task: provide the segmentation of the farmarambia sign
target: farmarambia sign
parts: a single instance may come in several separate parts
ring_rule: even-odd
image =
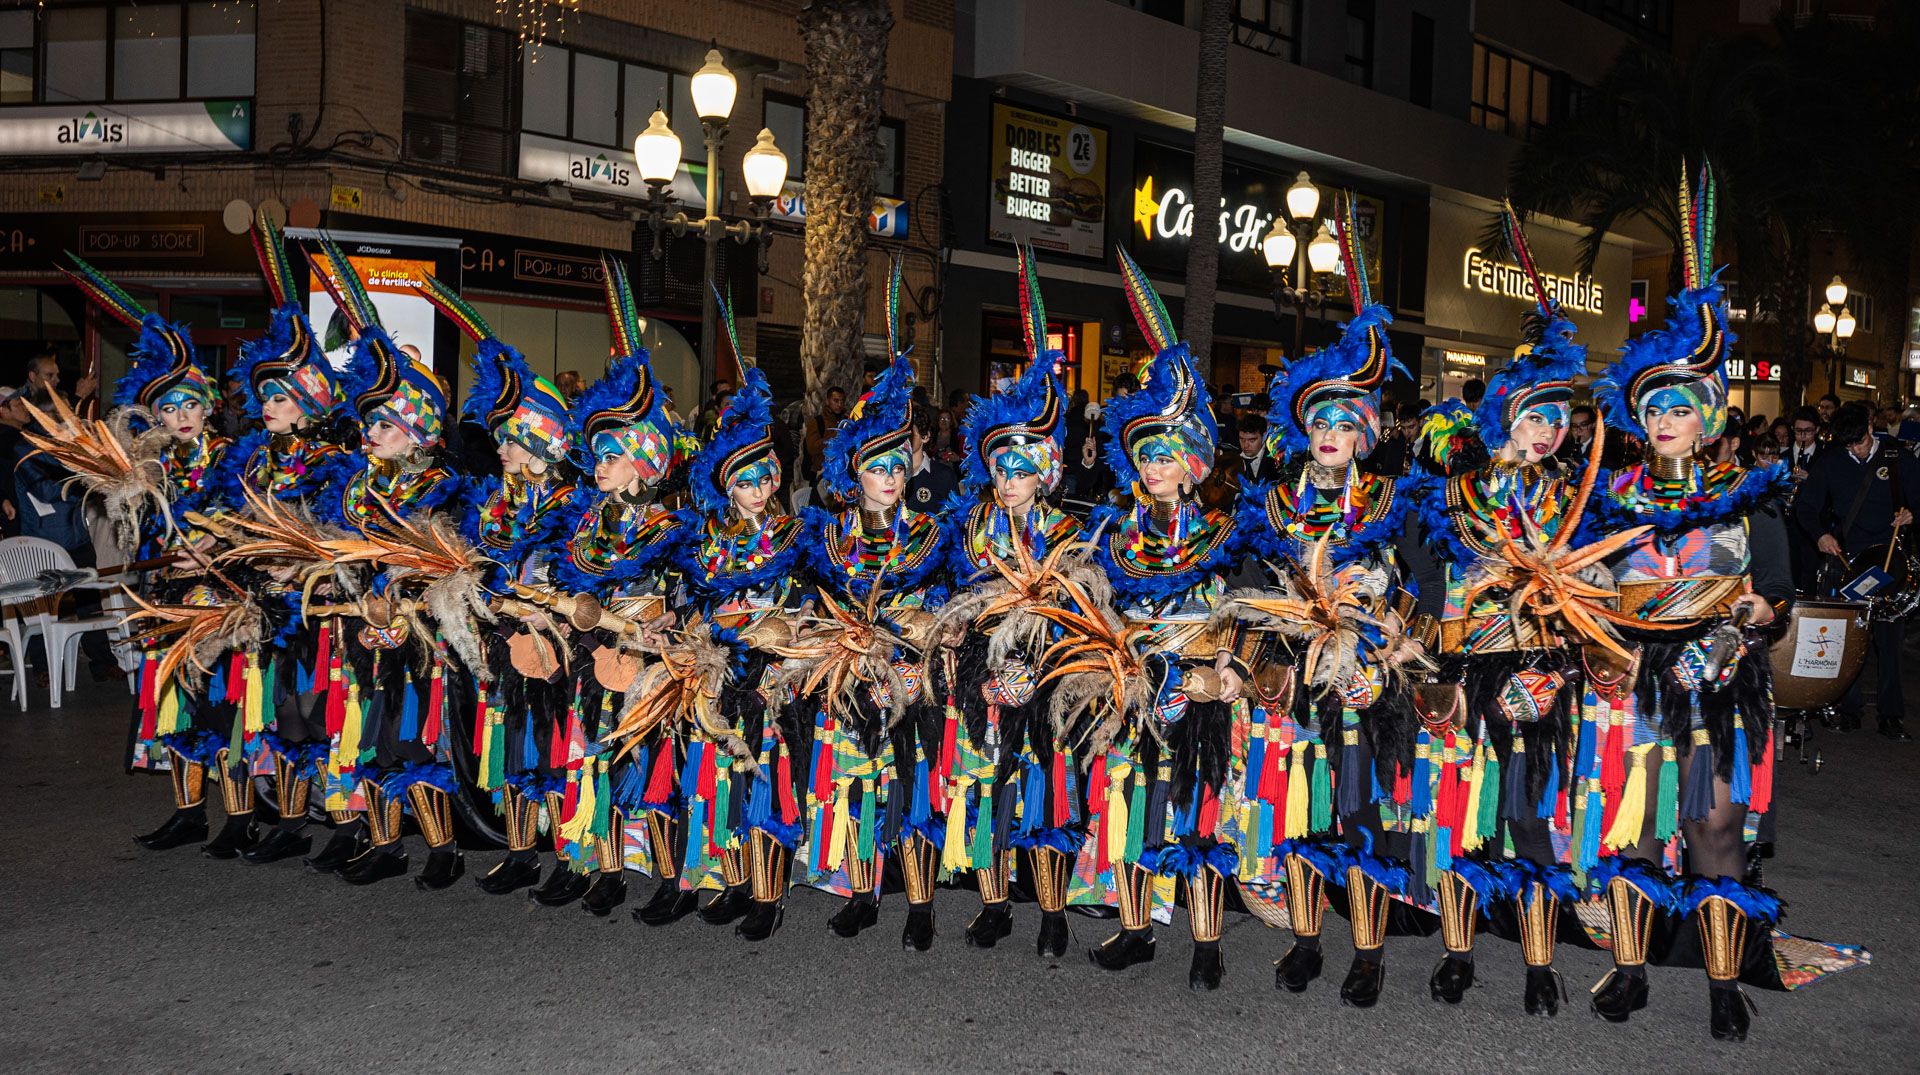
[[[9,107],[0,110],[0,154],[27,155],[104,155],[162,152],[226,152],[250,150],[252,145],[251,99],[128,104],[82,104],[51,106]]]

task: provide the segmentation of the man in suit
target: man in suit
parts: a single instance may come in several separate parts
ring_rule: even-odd
[[[1920,463],[1900,450],[1897,443],[1877,437],[1872,430],[1873,415],[1866,405],[1852,402],[1837,410],[1831,425],[1832,439],[1827,450],[1814,456],[1791,504],[1795,524],[1813,541],[1820,554],[1853,562],[1864,552],[1891,540],[1895,530],[1912,524],[1911,504],[1920,503]],[[1875,704],[1880,734],[1898,742],[1911,740],[1903,725],[1904,709],[1900,663],[1905,624],[1898,621],[1876,621],[1869,630],[1879,676]],[[1863,683],[1857,679],[1840,704],[1843,730],[1858,727],[1864,710]]]
[[[1818,411],[1808,405],[1796,410],[1790,422],[1790,441],[1782,457],[1796,489],[1805,481],[1811,466],[1823,449],[1820,440],[1823,427]],[[1820,557],[1814,545],[1814,538],[1796,524],[1789,507],[1789,542],[1792,571],[1796,592],[1809,593],[1813,590]]]

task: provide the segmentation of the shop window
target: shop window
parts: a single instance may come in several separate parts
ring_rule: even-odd
[[[1348,0],[1345,33],[1345,53],[1343,63],[1343,74],[1348,81],[1369,88],[1373,85],[1374,54],[1374,0]]]
[[[32,12],[0,12],[0,103],[125,102],[245,98],[254,93],[256,8],[252,0],[198,0],[188,3],[144,3],[44,9],[37,30]]]
[[[1293,0],[1238,0],[1232,15],[1233,40],[1240,45],[1295,62],[1298,58],[1298,7]]]
[[[674,97],[675,80],[667,71],[552,44],[524,46],[521,61],[521,127],[526,130],[614,149],[629,150],[656,108],[667,110],[688,159],[705,159],[698,120],[681,115]]]
[[[509,39],[506,32],[416,10],[407,11],[404,83],[403,153],[408,159],[493,174],[505,174],[508,164],[511,87]]]
[[[1530,140],[1552,121],[1554,110],[1554,73],[1478,40],[1473,51],[1474,66],[1470,122],[1524,140]]]
[[[764,99],[763,126],[768,129],[787,158],[789,180],[800,181],[805,175],[807,109],[801,99],[769,92]],[[876,135],[875,154],[874,193],[879,196],[902,197],[905,180],[905,134],[903,121],[882,118]]]

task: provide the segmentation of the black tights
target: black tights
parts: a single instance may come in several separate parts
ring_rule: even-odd
[[[1687,871],[1707,878],[1730,877],[1738,879],[1745,874],[1744,825],[1748,806],[1730,801],[1731,790],[1727,781],[1716,776],[1714,780],[1714,805],[1705,819],[1681,822],[1687,853]],[[1658,794],[1657,771],[1650,771],[1646,780],[1648,820],[1640,841],[1630,849],[1631,856],[1660,863],[1663,844],[1653,836],[1653,821]],[[1679,760],[1680,786],[1685,788],[1693,764],[1712,764],[1712,751],[1696,748]],[[1646,761],[1650,768],[1660,764],[1651,750]]]

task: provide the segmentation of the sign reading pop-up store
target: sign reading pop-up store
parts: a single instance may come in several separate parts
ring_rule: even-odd
[[[1039,249],[1099,260],[1105,257],[1107,131],[1102,127],[996,102],[992,109],[992,131],[989,143],[993,158],[989,191],[988,236],[1000,242],[1027,241]]]
[[[163,152],[217,152],[249,150],[252,145],[252,100],[189,101],[123,105],[89,104],[0,108],[0,154],[29,155],[82,155]]]

